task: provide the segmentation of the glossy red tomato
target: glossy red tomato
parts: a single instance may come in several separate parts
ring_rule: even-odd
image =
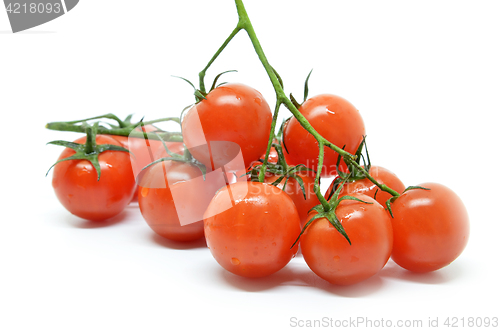
[[[74,160],[64,161],[55,165],[53,175],[52,184],[57,197],[66,209],[76,216],[93,221],[103,221],[120,213],[129,203],[135,188],[135,180],[130,161],[129,153],[121,151],[105,151],[98,156],[101,172],[99,182],[97,178],[97,172],[90,162],[86,160]],[[96,135],[96,143],[100,145],[105,144],[120,145],[117,141],[109,137]],[[75,153],[72,149],[66,148],[60,155],[59,160],[69,157]],[[74,142],[82,144],[86,142],[87,137],[82,137]]]
[[[340,196],[351,195],[357,193],[364,194],[376,199],[382,206],[386,207],[386,201],[392,197],[392,195],[379,189],[375,184],[368,179],[364,178],[350,182],[346,182],[342,188]],[[369,171],[369,174],[378,182],[387,186],[401,194],[405,190],[405,186],[395,174],[385,168],[378,166],[372,166]],[[328,198],[333,188],[334,183],[333,181],[324,196]]]
[[[451,263],[459,256],[466,246],[469,235],[469,219],[465,206],[457,195],[450,189],[440,184],[432,183],[426,183],[418,185],[431,190],[414,189],[409,190],[396,199],[392,205],[393,217],[392,221],[394,232],[394,246],[392,254],[392,259],[403,268],[416,272],[428,272],[437,270]]]
[[[293,178],[289,178],[287,182],[284,190],[292,199],[297,209],[301,223],[301,227],[304,226],[308,217],[308,213],[312,208],[320,203],[314,191],[314,177],[306,173],[297,173],[296,175],[302,178],[306,195],[306,198],[304,198],[304,194],[297,180]],[[269,176],[271,177],[266,177],[265,182],[270,184],[277,180],[281,176],[275,175]],[[284,178],[277,186],[278,188],[283,189],[285,182]]]
[[[182,126],[184,143],[195,158],[206,165],[208,169],[216,169],[225,165],[234,158],[238,149],[234,147],[239,145],[244,161],[244,166],[238,170],[248,167],[251,162],[257,160],[266,150],[271,127],[272,115],[269,106],[260,92],[243,84],[226,84],[215,89],[208,94],[206,98],[191,108],[183,119]],[[209,142],[210,151],[205,145]]]
[[[343,98],[329,94],[322,94],[309,99],[305,101],[299,110],[309,122],[316,131],[326,139],[340,148],[345,147],[344,149],[350,153],[355,153],[365,134],[365,127],[361,116],[359,112],[353,105]],[[319,151],[318,144],[314,137],[304,129],[294,116],[285,126],[283,134],[284,153],[287,163],[292,165],[303,164],[307,167],[317,171],[318,157]],[[329,148],[325,147],[325,153],[322,171],[321,173],[322,177],[330,177],[337,175],[336,166],[338,154]],[[345,164],[342,160],[340,164],[341,168],[345,171]]]
[[[211,187],[211,194],[206,194],[207,186],[212,185],[208,180],[204,181],[200,169],[189,163],[169,160],[157,163],[146,169],[139,183],[138,201],[141,212],[148,225],[159,235],[168,239],[176,241],[191,241],[203,237],[203,214],[218,187]],[[199,217],[195,220],[190,219],[187,225],[185,221],[181,222],[182,215],[194,217]]]
[[[350,239],[352,244],[350,246],[346,239],[334,228],[326,218],[321,218],[314,221],[307,227],[300,240],[302,254],[307,264],[315,274],[333,284],[340,285],[348,285],[360,282],[374,275],[383,268],[390,256],[392,247],[393,236],[390,217],[383,207],[370,197],[359,194],[354,195],[364,201],[373,203],[369,204],[351,200],[345,200],[341,202],[336,210],[336,214]],[[309,216],[311,218],[317,213],[313,211]]]
[[[212,254],[218,263],[227,270],[235,274],[246,277],[260,277],[269,275],[283,268],[297,252],[297,245],[290,249],[300,232],[300,222],[297,210],[291,198],[284,192],[278,188],[268,184],[256,182],[239,182],[225,187],[218,191],[208,207],[204,218],[206,240]]]

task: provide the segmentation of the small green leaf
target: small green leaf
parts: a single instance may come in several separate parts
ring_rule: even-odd
[[[67,141],[57,140],[58,141],[53,141],[46,143],[49,144],[56,145],[66,147],[72,149],[76,151],[77,149],[81,147],[81,144],[76,143]]]
[[[342,225],[339,221],[335,213],[333,211],[333,217],[330,215],[327,216],[328,221],[332,224],[337,231],[348,241],[351,246],[352,244],[345,230]]]
[[[305,201],[307,198],[306,193],[304,185],[304,181],[303,180],[300,176],[296,175],[293,175],[292,178],[293,178],[298,182],[303,194]]]
[[[271,67],[278,80],[279,83],[282,89],[284,89],[284,86],[283,81],[278,73],[274,68],[275,67]]]
[[[339,202],[345,200],[351,200],[356,201],[367,204],[373,204],[373,202],[368,202],[352,196],[346,195],[344,196],[343,196],[338,200]]]
[[[304,101],[303,101],[304,103],[307,99],[309,90],[308,86],[308,82],[313,70],[312,68],[308,75],[305,82],[304,89]]]
[[[309,225],[314,221],[319,218],[323,217],[323,215],[322,215],[318,213],[318,214],[314,216],[305,224],[296,240],[295,241],[290,248],[291,250],[299,240],[302,235]]]
[[[294,105],[296,109],[299,109],[301,106],[300,102],[299,104],[298,102],[294,97],[291,92],[290,94],[290,100]]]
[[[402,192],[404,193],[409,190],[419,189],[426,190],[432,190],[429,188],[427,188],[419,186],[409,186]]]
[[[392,218],[394,218],[393,212],[392,211],[391,204],[396,200],[397,196],[395,196],[391,197],[391,198],[387,200],[385,204],[386,204],[387,209],[389,212]]]
[[[214,80],[210,90],[209,91],[215,90],[217,81],[223,74],[227,73],[232,72],[237,72],[237,70],[228,70],[226,71],[225,71],[217,75]],[[223,82],[222,84],[224,84]]]

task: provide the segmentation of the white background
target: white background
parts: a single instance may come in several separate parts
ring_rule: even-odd
[[[12,34],[5,11],[0,8],[0,77],[2,204],[0,239],[0,330],[159,330],[204,329],[214,326],[221,330],[271,330],[292,329],[290,319],[345,319],[361,317],[394,321],[421,319],[426,327],[429,318],[438,318],[441,325],[447,317],[500,317],[497,303],[499,259],[498,133],[500,105],[500,1],[246,1],[247,9],[268,58],[284,79],[286,91],[302,99],[303,81],[311,68],[310,94],[333,93],[348,99],[363,113],[373,162],[395,171],[407,186],[432,180],[447,185],[460,195],[469,210],[472,231],[467,249],[453,264],[439,271],[419,276],[399,269],[392,261],[377,275],[359,285],[336,288],[313,274],[299,256],[281,271],[265,279],[247,280],[228,273],[217,264],[202,241],[184,246],[155,237],[142,219],[137,205],[130,205],[122,215],[99,227],[69,214],[57,201],[46,172],[62,150],[44,143],[57,139],[74,140],[81,134],[45,131],[45,122],[82,118],[112,112],[122,117],[132,113],[150,119],[175,115],[193,101],[191,87],[170,75],[179,75],[197,82],[197,75],[236,24],[236,11],[232,1],[108,1],[82,0],[68,15],[22,33]],[[226,75],[225,80],[242,82],[260,90],[273,106],[274,92],[244,33],[240,34],[208,72],[207,85],[218,72],[237,68],[239,72]]]

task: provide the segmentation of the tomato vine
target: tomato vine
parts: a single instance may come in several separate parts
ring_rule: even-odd
[[[299,111],[296,105],[292,100],[288,98],[284,91],[281,79],[269,62],[259,41],[242,0],[235,0],[238,17],[238,21],[237,25],[212,57],[208,63],[199,74],[200,92],[205,93],[205,88],[204,79],[206,72],[212,64],[236,35],[242,30],[245,30],[261,63],[270,79],[276,94],[276,102],[269,140],[264,161],[259,174],[259,181],[263,182],[265,177],[266,169],[274,135],[279,110],[282,104],[288,109],[298,121],[316,140],[319,148],[318,167],[314,185],[314,191],[320,201],[323,211],[327,215],[334,207],[334,203],[329,203],[320,191],[320,186],[319,181],[323,163],[325,147],[332,149],[341,156],[350,169],[355,169],[363,174],[381,190],[387,192],[393,196],[398,197],[399,193],[386,185],[378,182],[357,162],[355,156],[332,143],[319,134]],[[333,224],[335,220],[328,216],[328,218]],[[348,240],[347,234],[343,236]]]

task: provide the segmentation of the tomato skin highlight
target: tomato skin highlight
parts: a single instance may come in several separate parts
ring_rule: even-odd
[[[345,145],[345,150],[351,154],[355,153],[365,134],[365,128],[363,120],[358,110],[350,103],[341,97],[329,94],[321,94],[305,101],[299,109],[301,113],[309,122],[316,131],[326,139],[340,148]],[[318,143],[314,137],[302,127],[294,116],[285,126],[283,134],[283,147],[285,157],[288,164],[294,165],[303,164],[307,167],[316,171],[318,164],[318,156],[319,152]],[[321,177],[331,177],[337,174],[336,164],[338,158],[338,154],[326,146]],[[346,167],[345,163],[341,160],[340,167],[345,171]]]
[[[342,188],[339,196],[350,195],[355,193],[364,194],[372,198],[376,198],[376,201],[385,207],[386,205],[386,201],[392,197],[392,195],[379,189],[375,184],[368,179],[364,178],[350,182],[346,182]],[[369,173],[375,180],[381,184],[385,184],[390,188],[401,194],[405,191],[405,186],[399,178],[392,172],[380,166],[371,166]],[[324,196],[328,198],[333,187],[334,183],[332,182]]]
[[[364,201],[371,202],[370,204],[349,200],[342,201],[336,210],[336,214],[344,228],[351,241],[352,245],[334,228],[326,218],[317,219],[310,224],[301,237],[300,242],[303,258],[315,274],[333,284],[338,285],[351,285],[362,281],[374,275],[384,267],[390,257],[393,243],[393,235],[390,217],[383,207],[370,197],[356,193],[354,196]],[[316,215],[315,210],[309,214],[309,219]]]
[[[218,263],[227,270],[237,275],[247,277],[263,277],[275,273],[284,267],[297,253],[298,245],[290,249],[300,232],[300,222],[297,210],[292,200],[285,192],[274,186],[265,183],[255,182],[239,182],[222,188],[212,200],[206,211],[204,222],[206,240],[212,254]]]
[[[131,199],[135,188],[135,180],[130,161],[129,153],[120,151],[106,151],[100,154],[98,158],[101,170],[101,175],[98,182],[97,177],[97,172],[88,160],[71,160],[62,162],[55,165],[52,180],[52,184],[57,197],[63,206],[75,216],[92,221],[103,221],[117,215],[124,210]],[[97,145],[108,144],[121,146],[115,139],[101,135],[96,135],[96,141]],[[72,149],[66,148],[57,159],[60,160],[69,157],[75,153]],[[83,137],[74,141],[81,144],[86,142],[87,137]]]
[[[470,228],[468,215],[465,206],[458,196],[450,189],[443,185],[435,183],[426,183],[417,185],[431,190],[414,189],[409,190],[396,199],[392,206],[393,217],[392,221],[394,232],[394,246],[391,258],[400,266],[411,271],[420,273],[434,271],[446,266],[455,260],[465,248],[469,237]]]
[[[170,185],[184,185],[183,183],[203,175],[196,166],[184,162],[168,161],[163,161],[153,165],[146,169],[142,177],[138,186],[138,201],[141,213],[144,219],[154,232],[163,237],[175,241],[192,241],[203,237],[204,233],[203,228],[203,222],[200,220],[191,224],[181,225],[173,199]],[[202,214],[207,205],[200,202],[195,193],[188,194],[192,200],[192,208],[199,209],[200,214]],[[166,179],[168,174],[169,180]]]
[[[182,121],[183,137],[185,145],[196,159],[206,165],[208,169],[216,169],[228,163],[233,157],[230,146],[225,146],[211,152],[213,158],[212,162],[208,148],[194,148],[198,146],[204,145],[208,142],[224,141],[237,143],[241,149],[245,168],[249,166],[251,162],[257,160],[266,150],[271,127],[272,117],[271,109],[260,92],[243,84],[226,84],[216,88],[208,94],[206,98],[191,108]]]

